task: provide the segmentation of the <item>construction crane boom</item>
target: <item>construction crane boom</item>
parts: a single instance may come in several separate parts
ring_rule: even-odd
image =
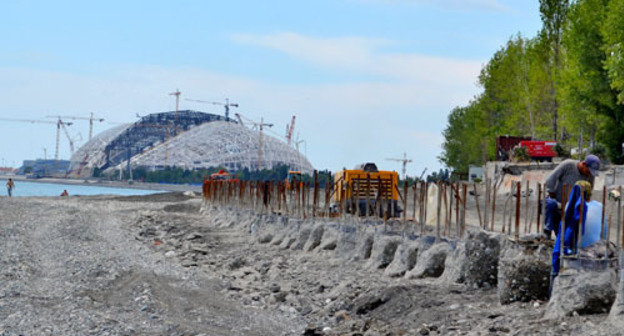
[[[31,123],[52,124],[56,124],[56,134],[55,161],[55,172],[57,167],[59,158],[60,131],[62,126],[66,132],[66,127],[74,124],[70,122],[65,122],[60,118],[56,121],[41,120],[21,119],[4,118],[0,118],[0,121],[21,122]],[[70,148],[73,155],[73,144],[70,140]],[[69,135],[67,139],[70,139]]]
[[[413,162],[412,161],[411,159],[407,159],[407,158],[405,151],[402,159],[392,158],[388,158],[385,160],[392,161],[401,162],[402,164],[402,168],[403,178],[405,181],[406,177],[406,167],[407,163]]]
[[[229,98],[225,98],[225,103],[202,100],[192,99],[185,99],[188,101],[210,104],[215,105],[219,105],[224,106],[225,112],[225,117],[226,121],[229,121],[229,113],[230,107],[234,107],[238,108],[240,104],[236,103],[231,103],[229,102]]]
[[[291,122],[286,128],[286,137],[288,145],[291,145],[292,141],[292,136],[295,124],[296,115],[295,117],[293,114],[291,121]]]
[[[106,120],[103,118],[94,116],[94,112],[91,112],[89,117],[75,116],[51,116],[49,115],[45,117],[50,118],[57,118],[75,120],[89,120],[90,127],[89,130],[89,140],[91,140],[93,136],[93,127],[94,121],[100,122],[104,122]]]

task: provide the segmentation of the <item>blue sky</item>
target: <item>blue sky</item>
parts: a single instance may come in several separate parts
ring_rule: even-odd
[[[136,121],[136,115],[174,109],[175,103],[168,93],[180,88],[183,98],[220,101],[227,97],[241,105],[237,111],[250,119],[264,119],[275,124],[273,131],[281,137],[292,114],[297,116],[295,131],[306,143],[306,153],[313,165],[320,169],[336,170],[366,161],[376,161],[381,168],[399,170],[401,165],[384,159],[406,154],[416,161],[408,166],[408,175],[419,174],[426,166],[431,170],[442,167],[437,159],[448,112],[455,106],[466,104],[480,89],[475,85],[480,69],[494,52],[514,34],[534,36],[540,28],[538,1],[469,0],[204,1],[4,1],[0,17],[0,97],[2,118],[41,119],[50,114],[88,115],[92,111],[108,120],[96,125],[96,133],[114,125],[107,123]],[[53,125],[0,122],[0,163],[16,165],[23,160],[43,156],[43,147],[52,157],[56,131]],[[200,104],[181,100],[181,108],[222,114],[217,106]],[[85,142],[88,136],[88,124],[79,122],[69,128],[72,136]],[[61,158],[69,158],[68,142],[61,138]]]

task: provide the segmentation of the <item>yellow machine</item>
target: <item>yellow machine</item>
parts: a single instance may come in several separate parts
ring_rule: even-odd
[[[300,171],[288,171],[288,174],[285,180],[285,185],[287,190],[293,190],[297,189],[301,187],[302,179],[302,175]]]
[[[401,210],[398,203],[399,198],[398,185],[399,180],[397,172],[391,171],[379,171],[374,163],[366,163],[357,166],[351,170],[344,170],[334,173],[335,190],[332,200],[332,212],[336,213],[342,210],[353,214],[354,206],[357,206],[360,215],[365,215],[368,204],[368,214],[371,215],[378,211],[382,217],[384,210],[388,216],[400,217]]]

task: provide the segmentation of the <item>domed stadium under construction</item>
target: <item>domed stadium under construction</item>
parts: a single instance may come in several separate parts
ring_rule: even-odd
[[[282,165],[310,174],[314,169],[308,160],[299,152],[284,142],[260,132],[218,115],[188,110],[184,111],[156,113],[143,117],[135,123],[121,125],[100,133],[80,148],[71,158],[70,176],[90,176],[95,168],[103,172],[125,168],[130,159],[130,167],[144,167],[151,170],[157,170],[172,166],[193,170],[222,167],[231,171],[267,169]]]

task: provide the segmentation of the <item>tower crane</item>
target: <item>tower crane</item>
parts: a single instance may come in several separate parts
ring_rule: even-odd
[[[406,177],[406,167],[407,163],[413,162],[412,161],[411,159],[407,159],[405,151],[402,159],[392,158],[388,158],[385,160],[391,161],[402,162],[402,168],[403,178],[405,181]]]
[[[179,100],[181,93],[179,89],[176,89],[176,91],[168,94],[176,97],[176,105],[174,119],[174,131],[175,135],[177,135],[178,117],[179,104]]]
[[[286,126],[286,137],[288,145],[290,146],[292,142],[292,136],[295,124],[295,120],[296,116],[293,115],[290,124]]]
[[[237,119],[240,124],[240,125],[244,127],[245,126],[243,120],[241,118],[240,114],[236,113],[235,114],[235,115]]]
[[[229,102],[229,98],[225,98],[225,103],[219,102],[214,102],[202,100],[190,99],[185,99],[188,101],[210,104],[215,105],[219,105],[224,106],[225,112],[225,117],[226,121],[229,121],[229,113],[230,107],[234,107],[238,108],[240,104],[236,103],[231,103]]]
[[[94,121],[101,122],[105,121],[105,119],[103,118],[94,116],[93,112],[91,112],[89,117],[75,116],[45,116],[48,118],[58,118],[74,120],[89,120],[89,140],[91,140],[93,136],[93,127]]]
[[[55,158],[55,170],[56,170],[59,158],[60,131],[62,127],[66,133],[65,133],[70,141],[70,148],[73,154],[73,141],[69,136],[65,127],[74,124],[70,122],[65,122],[60,118],[56,121],[41,120],[19,119],[4,118],[0,118],[0,121],[21,122],[31,123],[54,124],[56,125],[56,135]]]
[[[256,122],[247,118],[243,117],[239,114],[237,112],[237,118],[241,117],[246,119],[247,121],[253,125],[253,129],[258,129],[259,131],[259,135],[258,158],[258,170],[260,170],[263,168],[261,167],[263,160],[263,129],[266,125],[266,127],[271,127],[274,125],[270,123],[264,123],[264,121],[262,117],[260,122]]]

